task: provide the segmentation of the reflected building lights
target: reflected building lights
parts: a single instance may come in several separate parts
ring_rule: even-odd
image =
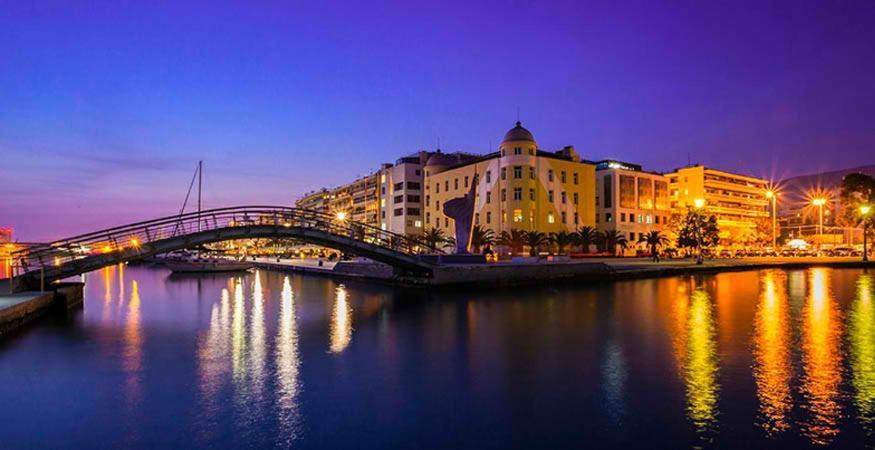
[[[873,292],[875,285],[871,276],[867,274],[862,274],[857,283],[857,296],[851,307],[848,331],[848,336],[850,351],[850,364],[854,394],[854,402],[858,412],[858,419],[867,435],[871,437],[875,434],[875,305],[873,305]]]
[[[266,346],[264,319],[264,293],[261,281],[261,271],[255,271],[252,297],[253,299],[250,344],[250,349],[251,385],[254,395],[259,396],[264,387],[264,373]]]
[[[786,288],[786,276],[783,271],[765,271],[762,277],[762,288],[756,312],[754,342],[754,373],[759,403],[760,425],[769,435],[787,430],[789,426],[788,417],[792,408],[792,399],[790,390],[791,372],[789,306]]]
[[[718,393],[716,344],[714,332],[712,305],[709,296],[705,291],[697,289],[691,293],[687,331],[688,341],[687,346],[686,377],[688,400],[688,413],[691,420],[700,430],[709,429],[716,425]]]
[[[840,314],[831,295],[830,270],[823,268],[814,268],[809,271],[809,294],[803,310],[802,335],[802,361],[803,373],[800,389],[805,402],[803,406],[808,411],[808,417],[802,422],[802,433],[814,443],[820,445],[829,444],[834,436],[839,432],[838,423],[842,412],[837,400],[841,379],[840,355],[841,321]]]
[[[332,312],[330,331],[330,351],[333,353],[340,353],[349,345],[352,335],[352,312],[347,299],[347,288],[342,284],[335,289],[335,300]]]
[[[279,421],[282,432],[279,434],[286,444],[298,437],[298,409],[297,398],[299,390],[299,372],[300,360],[298,352],[298,339],[294,298],[289,279],[285,276],[281,296],[280,314],[276,342],[276,371],[278,390],[277,402],[279,411]]]
[[[235,280],[233,299],[234,303],[232,314],[231,343],[231,349],[232,371],[235,384],[241,387],[245,380],[246,371],[244,356],[246,340],[245,319],[246,315],[242,280]]]
[[[140,299],[137,281],[132,281],[132,289],[131,298],[128,304],[124,333],[123,367],[127,374],[126,393],[128,398],[129,404],[138,403],[141,397],[140,380],[140,375],[142,364],[142,348],[143,340],[141,332],[140,315]]]

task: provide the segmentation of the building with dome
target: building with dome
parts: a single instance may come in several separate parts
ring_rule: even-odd
[[[442,207],[448,201],[465,195],[476,179],[473,224],[491,230],[497,235],[504,231],[519,230],[548,232],[571,231],[583,225],[595,226],[595,165],[581,159],[573,147],[569,146],[553,152],[541,150],[531,132],[519,122],[505,134],[498,151],[470,160],[455,162],[443,157],[430,159],[424,169],[424,220],[427,227],[442,229],[448,237],[455,234],[455,222],[444,214]]]

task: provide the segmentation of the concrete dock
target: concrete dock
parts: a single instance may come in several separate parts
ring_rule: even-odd
[[[0,280],[0,338],[43,316],[54,313],[64,314],[71,310],[83,306],[83,283],[53,283],[44,291],[30,291],[18,292],[10,294],[8,280]]]

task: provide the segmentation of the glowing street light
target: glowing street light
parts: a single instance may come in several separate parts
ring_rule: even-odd
[[[698,198],[694,200],[694,205],[696,209],[700,209],[704,207],[705,203],[705,200],[702,198]]]
[[[347,213],[344,211],[339,211],[338,213],[337,211],[336,217],[338,221],[345,221],[347,218]]]
[[[871,207],[868,205],[863,205],[859,207],[859,211],[862,217],[863,225],[863,256],[862,260],[865,262],[868,261],[867,236],[868,220],[868,216],[871,211]]]
[[[819,219],[818,234],[822,239],[823,229],[823,216],[824,212],[823,207],[827,203],[827,199],[823,197],[817,197],[812,199],[812,205],[819,207]]]
[[[765,193],[765,197],[770,200],[772,208],[772,250],[776,252],[776,237],[777,230],[776,219],[776,202],[778,194],[774,189],[768,189]]]

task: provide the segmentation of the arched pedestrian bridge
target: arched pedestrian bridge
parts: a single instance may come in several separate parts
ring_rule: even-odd
[[[30,287],[85,273],[107,266],[156,255],[217,242],[240,239],[275,238],[290,238],[364,257],[392,266],[397,273],[429,277],[432,272],[432,265],[422,260],[421,253],[440,253],[420,241],[401,235],[385,231],[373,226],[348,220],[340,220],[326,213],[296,208],[272,206],[240,206],[213,209],[171,216],[107,229],[59,240],[46,245],[22,250],[12,255],[15,263],[21,267],[22,273],[16,282]]]

